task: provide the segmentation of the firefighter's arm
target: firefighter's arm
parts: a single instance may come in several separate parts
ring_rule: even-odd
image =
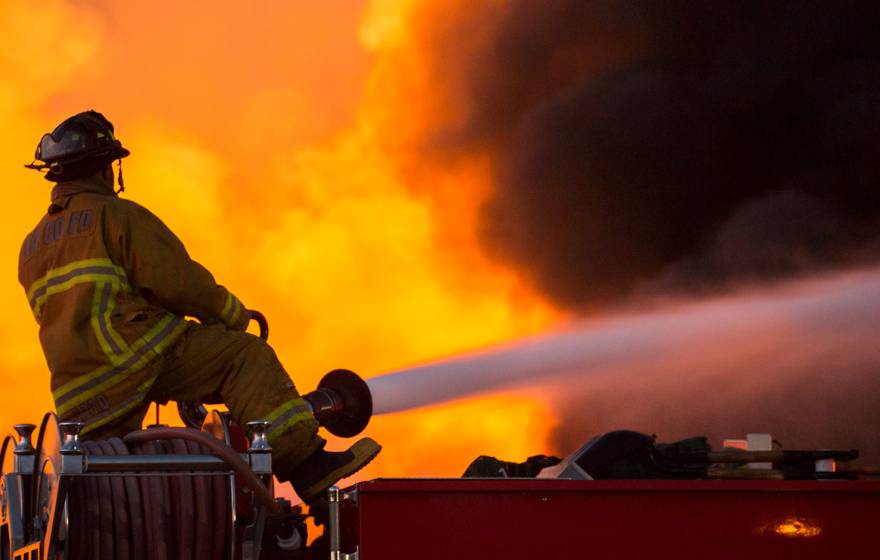
[[[242,330],[246,328],[249,320],[249,314],[239,300],[223,286],[217,284],[212,274],[204,267],[190,258],[182,242],[160,219],[144,208],[134,203],[127,202],[117,241],[120,258],[131,283],[146,296],[177,315],[194,317],[205,323],[221,322],[231,328]]]

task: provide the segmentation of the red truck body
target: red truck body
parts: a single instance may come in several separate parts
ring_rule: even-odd
[[[773,481],[685,480],[578,481],[538,479],[379,479],[358,484],[346,492],[342,510],[342,552],[358,552],[358,560],[472,560],[490,558],[510,560],[573,558],[642,558],[781,559],[880,558],[880,481]]]

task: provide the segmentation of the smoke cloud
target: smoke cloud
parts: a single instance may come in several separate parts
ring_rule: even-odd
[[[648,1],[514,0],[499,12],[491,40],[466,55],[469,72],[454,88],[467,107],[467,118],[450,125],[431,146],[487,149],[493,157],[496,188],[482,212],[482,242],[495,257],[518,268],[556,303],[581,310],[607,306],[636,294],[674,291],[707,292],[877,260],[880,217],[880,160],[876,156],[880,133],[880,14],[872,2],[724,2]]]

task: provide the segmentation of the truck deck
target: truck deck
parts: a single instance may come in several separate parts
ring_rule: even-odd
[[[358,484],[340,494],[341,556],[357,554],[358,560],[475,560],[489,557],[513,560],[574,557],[579,558],[795,558],[803,560],[835,558],[877,558],[880,517],[880,481],[654,480],[579,481],[546,479],[378,479]]]

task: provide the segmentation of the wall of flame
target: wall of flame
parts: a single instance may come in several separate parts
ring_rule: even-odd
[[[227,1],[137,3],[107,0],[26,2],[0,0],[0,179],[4,187],[0,274],[5,314],[0,324],[0,427],[36,419],[51,406],[48,379],[33,320],[14,273],[21,239],[41,216],[48,202],[49,183],[25,168],[40,135],[71,114],[91,107],[108,115],[132,155],[124,164],[128,196],[154,210],[184,241],[192,254],[251,307],[264,311],[272,324],[272,342],[298,386],[308,391],[329,368],[346,367],[370,375],[543,330],[561,317],[509,272],[485,260],[473,235],[477,209],[491,187],[486,161],[478,154],[464,154],[451,161],[427,161],[413,148],[438,119],[462,110],[450,92],[434,86],[439,71],[427,55],[441,39],[444,22],[465,2],[400,0],[246,3]],[[387,447],[382,457],[361,476],[456,475],[478,454],[495,454],[514,461],[543,451],[554,420],[540,400],[519,392],[376,419],[368,432]],[[480,41],[480,32],[461,40]]]

